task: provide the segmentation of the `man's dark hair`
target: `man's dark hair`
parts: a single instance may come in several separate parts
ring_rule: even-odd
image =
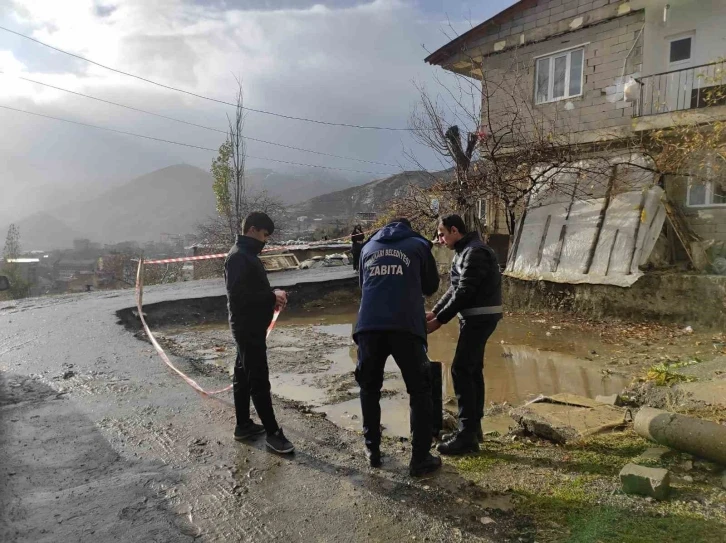
[[[388,224],[397,223],[402,223],[410,228],[412,228],[411,222],[407,218],[403,217],[399,217],[389,222],[391,223]]]
[[[440,223],[450,231],[452,227],[456,227],[460,234],[467,234],[467,228],[461,216],[454,214],[444,215],[440,220]]]
[[[246,234],[253,226],[259,230],[267,230],[270,235],[273,234],[275,228],[272,220],[266,213],[260,212],[252,212],[244,219],[243,228],[243,233]]]

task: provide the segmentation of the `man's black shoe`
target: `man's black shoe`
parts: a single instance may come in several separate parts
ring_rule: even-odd
[[[380,450],[371,450],[367,448],[365,450],[366,459],[367,458],[371,467],[376,468],[381,467],[382,463],[381,455]]]
[[[448,455],[460,455],[479,451],[479,447],[476,436],[472,436],[469,434],[459,433],[455,438],[439,445],[437,449],[441,454]]]
[[[416,460],[412,459],[409,466],[409,472],[411,476],[416,477],[431,473],[441,468],[442,462],[440,458],[427,453],[427,456],[420,460]]]
[[[286,453],[292,453],[294,450],[294,445],[285,437],[283,432],[281,428],[273,434],[267,436],[266,441],[266,445],[271,449],[276,452],[285,454]]]
[[[454,440],[460,432],[457,431],[442,435],[440,441],[443,443]],[[477,442],[481,444],[485,442],[484,437],[483,431],[480,427],[477,431]]]
[[[256,436],[264,434],[265,430],[264,426],[257,424],[250,420],[248,423],[242,426],[236,425],[234,433],[234,440],[241,441]]]

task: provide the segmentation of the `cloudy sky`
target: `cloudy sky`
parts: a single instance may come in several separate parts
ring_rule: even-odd
[[[433,76],[441,71],[422,62],[425,56],[448,41],[444,32],[449,22],[460,32],[509,6],[514,0],[373,0],[328,0],[322,2],[295,0],[0,0],[0,25],[28,35],[59,48],[162,83],[228,101],[234,100],[235,74],[243,79],[247,106],[290,115],[350,124],[406,127],[416,96],[414,80],[434,87]],[[60,87],[210,126],[224,128],[229,107],[166,90],[92,65],[0,30],[0,105],[217,149],[225,136],[129,111],[17,79],[18,75]],[[34,117],[0,108],[0,160],[9,172],[43,172],[44,183],[94,182],[100,186],[182,161],[208,169],[214,153],[148,141]],[[415,146],[406,132],[368,131],[316,125],[249,112],[245,134],[259,139],[414,168],[402,155],[402,148],[413,148],[425,165],[436,168],[437,160]],[[250,167],[281,168],[266,158],[372,171],[371,178],[397,172],[395,167],[372,166],[249,142]]]

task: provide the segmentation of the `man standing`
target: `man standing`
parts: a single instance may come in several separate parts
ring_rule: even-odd
[[[237,356],[234,372],[233,388],[236,417],[235,439],[239,441],[266,433],[266,446],[279,453],[291,453],[294,449],[293,444],[287,440],[277,423],[272,404],[266,348],[266,332],[276,309],[281,309],[288,303],[285,291],[271,289],[264,266],[258,256],[274,230],[274,223],[266,213],[254,212],[245,217],[242,235],[237,236],[237,241],[225,259],[225,279],[228,301],[230,327],[237,346]],[[255,424],[250,417],[250,397],[263,424]]]
[[[427,332],[431,334],[458,314],[459,318],[460,334],[452,366],[453,383],[458,403],[459,431],[447,441],[439,445],[438,450],[441,454],[453,455],[479,451],[479,442],[483,441],[481,426],[485,402],[483,368],[485,345],[502,316],[501,275],[496,255],[493,250],[482,241],[476,231],[468,232],[465,224],[460,216],[451,214],[441,219],[438,228],[438,239],[455,252],[450,274],[451,286],[427,316]]]
[[[355,375],[361,389],[360,393],[366,454],[372,467],[379,467],[381,463],[380,399],[386,360],[391,355],[400,369],[410,397],[411,425],[413,430],[412,455],[409,471],[412,476],[418,476],[437,470],[441,465],[441,459],[430,454],[432,435],[432,409],[430,376],[426,348],[426,322],[423,296],[435,293],[440,281],[430,242],[412,230],[409,220],[401,218],[394,221],[377,232],[362,248],[359,273],[362,290],[362,298],[354,335],[358,348],[358,361]]]

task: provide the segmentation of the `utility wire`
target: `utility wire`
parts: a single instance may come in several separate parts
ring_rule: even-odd
[[[175,87],[170,86],[102,64],[73,53],[58,48],[26,35],[0,25],[0,29],[62,53],[116,73],[130,77],[170,90],[182,93],[202,99],[217,103],[234,107],[238,107],[237,104],[206,96]],[[337,123],[313,119],[282,114],[269,111],[252,108],[244,106],[240,108],[249,111],[291,120],[303,121],[322,125],[343,127],[368,130],[403,131],[410,131],[413,129],[407,128],[402,128],[358,125],[345,123]]]
[[[224,134],[228,134],[228,131],[198,124],[164,115],[96,97],[56,86],[21,76],[6,73],[0,70],[0,74],[17,78],[25,81],[86,98],[119,107],[153,116],[164,119],[207,130]],[[299,151],[311,153],[319,155],[377,165],[386,166],[397,168],[398,165],[349,157],[327,153],[291,146],[247,136],[243,136],[243,139]]]
[[[215,149],[164,139],[125,131],[61,118],[48,115],[15,108],[8,106],[0,105],[0,108],[12,111],[68,123],[77,125],[121,134],[185,147],[214,152],[219,152]],[[247,158],[262,160],[306,167],[343,171],[376,175],[390,176],[392,173],[366,171],[302,163],[264,157],[260,157],[246,154]]]

